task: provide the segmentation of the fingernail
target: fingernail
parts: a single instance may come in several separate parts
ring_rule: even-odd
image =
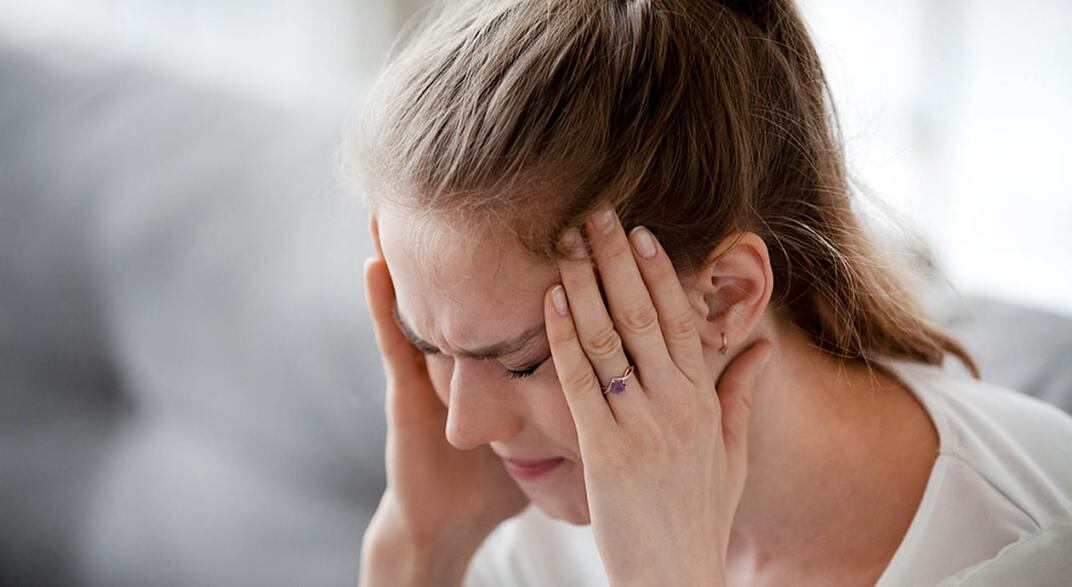
[[[577,260],[585,259],[586,253],[581,236],[579,232],[576,228],[570,228],[563,233],[560,242],[562,247],[565,251],[570,259]]]
[[[654,256],[656,252],[655,242],[652,234],[645,227],[639,226],[631,230],[630,237],[634,247],[640,254],[643,258],[650,258]]]
[[[552,291],[552,301],[556,311],[561,316],[566,316],[569,314],[568,303],[562,285],[556,285]]]
[[[596,212],[592,216],[593,222],[599,231],[604,233],[608,233],[613,229],[614,215],[613,209],[606,208]]]

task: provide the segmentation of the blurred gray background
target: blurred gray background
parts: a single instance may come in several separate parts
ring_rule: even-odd
[[[0,585],[355,585],[361,534],[383,488],[382,376],[362,298],[361,265],[370,252],[365,211],[333,178],[335,152],[349,114],[380,67],[395,33],[421,0],[183,0],[38,0],[32,3],[0,0],[0,521]],[[910,1],[883,5],[835,0],[808,0],[802,4],[826,61],[841,112],[852,166],[877,197],[865,209],[891,211],[900,228],[888,230],[890,251],[913,262],[928,304],[978,355],[986,378],[1072,410],[1072,194],[1066,168],[1072,125],[1072,4],[1027,0],[1012,9],[996,0]]]

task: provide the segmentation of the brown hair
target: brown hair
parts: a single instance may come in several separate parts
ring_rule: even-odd
[[[790,0],[454,0],[427,17],[379,78],[358,131],[343,152],[348,173],[356,172],[374,207],[385,198],[419,213],[435,212],[508,229],[533,254],[553,259],[555,237],[604,201],[613,204],[626,227],[641,224],[653,230],[681,273],[697,270],[723,238],[743,230],[757,233],[769,247],[775,284],[772,306],[827,352],[870,364],[884,356],[940,365],[946,352],[956,355],[977,378],[979,370],[962,345],[930,320],[893,268],[880,258],[853,211],[839,133],[826,81],[805,24]]]

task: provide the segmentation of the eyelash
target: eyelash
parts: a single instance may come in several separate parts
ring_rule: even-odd
[[[519,379],[531,376],[542,365],[546,362],[546,359],[521,371],[507,369],[509,377],[513,379]]]
[[[547,361],[550,357],[539,362],[523,370],[516,370],[506,369],[508,376],[512,379],[520,379],[528,377],[534,374],[537,369]],[[439,355],[441,351],[424,349],[421,351],[426,355],[430,356]]]

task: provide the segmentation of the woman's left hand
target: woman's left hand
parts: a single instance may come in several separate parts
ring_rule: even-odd
[[[639,227],[628,239],[616,215],[607,209],[589,218],[587,231],[609,307],[604,302],[592,264],[577,229],[569,229],[560,241],[571,257],[558,262],[563,284],[550,289],[545,300],[545,318],[554,364],[578,432],[591,522],[604,567],[612,585],[724,585],[725,561],[731,526],[741,497],[746,474],[748,425],[753,386],[772,348],[768,341],[757,342],[733,360],[721,376],[717,392],[704,358],[696,323],[696,310],[689,304],[671,262],[649,231]],[[621,393],[603,393],[605,383],[623,374],[630,363],[627,352],[636,369]]]

